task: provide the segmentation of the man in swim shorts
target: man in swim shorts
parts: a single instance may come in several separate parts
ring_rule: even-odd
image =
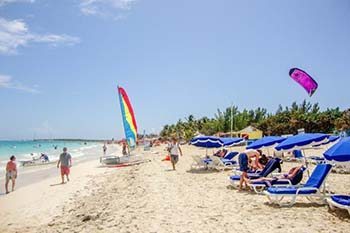
[[[240,153],[238,159],[239,164],[239,168],[242,173],[240,177],[239,190],[240,191],[242,190],[243,182],[245,185],[246,188],[247,186],[248,177],[247,173],[249,168],[248,167],[249,159],[247,153]]]
[[[172,165],[174,171],[175,169],[176,171],[175,166],[179,159],[179,153],[182,157],[182,151],[176,138],[175,137],[172,139],[172,143],[170,144],[168,149],[170,153],[170,158]]]
[[[63,148],[63,152],[60,156],[57,164],[57,168],[61,167],[61,174],[62,184],[64,184],[64,176],[66,176],[68,182],[69,180],[70,168],[72,165],[72,160],[71,156],[67,151],[67,147]]]

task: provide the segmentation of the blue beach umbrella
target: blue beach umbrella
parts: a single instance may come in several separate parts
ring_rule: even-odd
[[[223,146],[226,147],[230,147],[234,146],[243,142],[244,140],[243,138],[231,137],[229,138],[220,138],[223,143]]]
[[[341,140],[330,148],[324,153],[324,157],[328,160],[339,162],[346,162],[350,161],[350,137],[346,137]]]
[[[303,149],[326,142],[328,141],[329,135],[320,133],[307,133],[303,134],[300,134],[288,137],[287,139],[283,141],[274,148],[279,151],[284,150],[290,150]]]
[[[303,150],[312,147],[312,146],[321,144],[328,141],[329,135],[320,133],[303,133],[305,134],[300,134],[288,137],[288,138],[275,147],[275,149],[279,151],[288,150]],[[308,163],[304,155],[304,162],[306,167],[308,167]],[[307,170],[308,176],[310,176],[309,171],[310,170]]]
[[[329,144],[335,142],[340,139],[340,136],[335,136],[333,135],[328,138],[328,141],[325,142],[320,144],[314,146],[316,147]]]
[[[209,136],[200,136],[192,139],[190,143],[195,146],[199,147],[208,148],[219,148],[223,146],[223,142],[221,141],[219,137]]]
[[[277,136],[268,136],[264,137],[255,141],[245,148],[250,149],[256,149],[254,150],[260,149],[264,147],[270,147],[276,145],[277,143],[281,143],[282,141],[286,140],[286,138]]]
[[[242,138],[223,138],[211,136],[198,136],[200,137],[196,137],[191,140],[191,145],[197,146],[198,147],[211,148],[230,147],[238,144],[244,141],[243,140]]]

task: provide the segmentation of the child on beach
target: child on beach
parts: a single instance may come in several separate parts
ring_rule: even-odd
[[[66,174],[67,181],[69,181],[70,168],[72,165],[72,160],[71,155],[67,152],[67,148],[65,147],[63,148],[63,152],[60,156],[57,165],[57,167],[58,169],[60,165],[61,170],[61,174],[62,184],[64,184],[64,177]]]
[[[172,143],[170,143],[168,149],[170,153],[170,159],[172,164],[173,170],[176,170],[175,166],[179,159],[179,153],[182,157],[182,151],[179,145],[179,143],[177,143],[177,139],[175,138],[173,138],[172,141]]]
[[[5,184],[6,194],[10,193],[9,192],[8,190],[8,186],[10,179],[12,182],[12,191],[14,191],[15,185],[15,181],[17,177],[18,173],[17,171],[17,167],[15,162],[16,158],[13,154],[10,158],[10,160],[7,164],[6,169],[6,180]]]

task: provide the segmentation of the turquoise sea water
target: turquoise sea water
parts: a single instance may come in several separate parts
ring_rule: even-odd
[[[15,155],[17,158],[17,160],[24,160],[32,158],[31,152],[35,158],[36,157],[40,156],[40,153],[44,153],[51,157],[57,157],[58,154],[62,152],[63,147],[67,147],[69,151],[73,151],[79,148],[94,145],[97,143],[78,141],[71,141],[61,140],[63,141],[55,140],[29,140],[27,141],[0,141],[0,162],[7,161],[11,155]]]

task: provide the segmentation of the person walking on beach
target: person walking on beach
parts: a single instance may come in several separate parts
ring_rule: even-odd
[[[103,147],[103,153],[105,157],[107,151],[107,147],[105,143]]]
[[[8,186],[10,179],[12,182],[12,191],[14,191],[15,185],[15,181],[17,177],[18,173],[17,171],[17,167],[15,162],[16,158],[13,154],[10,158],[10,160],[7,164],[6,169],[6,175],[5,186],[6,194],[10,193],[9,192],[8,190]]]
[[[173,169],[174,170],[176,170],[175,166],[179,159],[179,155],[183,156],[182,151],[176,138],[174,137],[169,145],[168,149],[170,153],[170,158]]]
[[[62,155],[61,153],[57,164],[57,168],[61,167],[61,174],[62,184],[64,184],[64,176],[66,176],[68,182],[69,180],[70,168],[72,165],[72,159],[71,155],[67,152],[67,148],[65,147],[64,146],[63,151]]]
[[[126,142],[123,142],[122,147],[122,153],[124,156],[128,154],[127,150],[127,146]]]

